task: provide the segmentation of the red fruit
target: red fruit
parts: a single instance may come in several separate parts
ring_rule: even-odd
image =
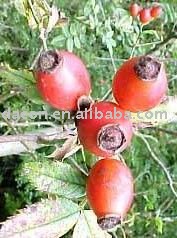
[[[162,10],[161,6],[155,6],[154,7],[153,6],[151,10],[150,14],[151,12],[151,17],[156,18],[160,16],[162,12]]]
[[[89,75],[87,70],[83,62],[77,56],[72,53],[65,51],[59,51],[49,51],[42,53],[38,61],[37,69],[34,74],[37,80],[37,86],[40,93],[44,100],[54,107],[60,110],[65,110],[72,111],[77,110],[77,101],[79,97],[85,95],[89,95],[91,88]]]
[[[92,168],[89,175],[87,182],[86,191],[88,202],[91,207],[96,215],[98,223],[102,229],[110,229],[120,223],[127,213],[131,207],[133,200],[134,195],[134,191],[133,178],[130,169],[120,161],[115,159],[111,159],[105,158],[107,159],[102,159],[97,162]]]
[[[139,14],[141,23],[145,24],[149,23],[152,19],[151,14],[151,9],[147,8],[145,8],[141,10]]]
[[[98,102],[93,104],[90,111],[85,112],[84,116],[80,120],[77,116],[77,124],[78,136],[82,145],[83,145],[85,149],[94,154],[98,156],[102,156],[103,157],[108,156],[108,157],[118,153],[124,150],[130,143],[132,136],[132,123],[128,119],[128,117],[124,111],[118,107],[115,103],[109,102]],[[117,115],[114,114],[117,112]]]
[[[132,3],[130,6],[129,11],[131,16],[133,17],[137,17],[138,16],[140,11],[141,11],[141,7],[137,4],[136,3]]]
[[[167,80],[165,71],[163,63],[161,63],[157,60],[150,56],[143,56],[139,57],[135,57],[130,59],[123,64],[117,71],[114,77],[112,86],[113,94],[115,98],[119,105],[122,109],[134,112],[143,111],[149,110],[157,105],[161,102],[165,95],[167,90]]]

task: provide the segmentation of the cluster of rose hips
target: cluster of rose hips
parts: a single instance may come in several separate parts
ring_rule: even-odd
[[[117,71],[113,79],[112,90],[116,103],[109,101],[92,102],[89,106],[89,110],[84,111],[85,115],[84,118],[76,119],[76,123],[79,139],[84,148],[98,157],[102,157],[91,169],[88,177],[86,190],[88,202],[98,218],[98,223],[102,229],[108,229],[112,228],[121,222],[132,205],[134,192],[133,178],[129,168],[122,162],[114,157],[127,148],[131,141],[133,132],[132,122],[125,116],[126,111],[135,112],[142,111],[146,111],[158,105],[163,99],[167,90],[167,80],[164,65],[152,56],[141,56],[134,57],[126,61]],[[76,114],[79,109],[77,104],[83,98],[90,95],[91,89],[90,76],[84,64],[79,57],[72,53],[65,51],[52,50],[42,53],[38,61],[34,74],[37,80],[37,86],[40,93],[44,100],[52,106],[60,110],[74,111]],[[108,110],[114,115],[115,110],[121,113],[122,117],[107,117]],[[102,112],[102,117],[99,119],[94,116],[95,110]]]
[[[141,6],[136,3],[132,3],[130,6],[129,11],[131,16],[134,17],[138,17],[139,15],[139,19],[142,24],[147,24],[152,20],[157,18],[161,15],[162,11],[162,7],[158,5],[155,5],[151,7],[147,8],[142,8],[142,6]]]

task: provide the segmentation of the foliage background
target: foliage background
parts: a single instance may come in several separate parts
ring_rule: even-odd
[[[68,0],[63,1],[55,0],[56,4],[69,19],[69,23],[63,27],[56,28],[49,36],[47,43],[49,48],[66,48],[76,53],[85,61],[91,75],[92,81],[92,96],[97,99],[104,96],[110,87],[115,68],[119,67],[124,60],[129,58],[134,47],[134,55],[140,55],[145,54],[155,48],[154,54],[165,62],[168,75],[169,85],[169,95],[175,95],[177,90],[176,72],[177,62],[177,40],[173,39],[164,44],[159,47],[159,43],[163,42],[166,39],[170,39],[177,29],[177,5],[175,2],[159,1],[164,6],[164,12],[163,16],[144,27],[136,48],[135,46],[140,27],[138,21],[133,21],[127,10],[130,1],[106,0],[85,0],[81,1],[77,0],[72,1]],[[145,237],[177,237],[176,229],[177,223],[177,201],[170,189],[164,173],[152,158],[143,141],[139,138],[135,136],[129,149],[123,153],[126,162],[132,170],[135,178],[136,192],[135,202],[131,211],[127,218],[128,223],[123,226],[127,237],[134,237],[138,238]],[[5,64],[15,69],[29,69],[41,45],[38,29],[30,29],[27,21],[25,17],[18,12],[18,1],[6,1],[0,0],[0,58],[1,66]],[[39,200],[42,195],[33,188],[20,173],[21,167],[25,161],[31,159],[30,155],[24,155],[20,156],[10,156],[0,158],[0,221],[4,221],[9,216],[13,214],[20,208]],[[147,139],[152,149],[158,157],[167,167],[174,181],[174,186],[176,186],[177,180],[177,137],[177,125],[174,124],[150,129],[146,129],[141,131]],[[14,85],[13,80],[9,81],[2,77],[0,80],[0,107],[1,113],[9,107],[13,110],[40,110],[45,107],[48,111],[53,110],[48,105],[34,102],[32,93],[23,91],[24,85]],[[38,158],[46,160],[45,155],[50,154],[53,148],[52,147],[42,148],[36,152]],[[0,129],[1,134],[13,134],[12,128],[3,125]],[[91,166],[95,159],[92,155],[85,153],[87,167]],[[84,167],[81,151],[72,157]],[[29,127],[19,128],[20,133],[37,129],[30,125],[29,120]],[[116,230],[117,237],[123,237],[122,230]],[[69,233],[63,237],[71,237],[71,233]],[[54,123],[63,124],[59,121],[55,121],[52,119]],[[65,163],[71,163],[68,157]],[[142,4],[147,1],[141,1]],[[150,4],[149,0],[146,4]],[[168,131],[162,130],[166,128]]]

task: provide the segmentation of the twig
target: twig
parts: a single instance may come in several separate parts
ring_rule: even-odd
[[[174,187],[173,184],[174,184],[170,174],[168,170],[165,166],[162,161],[161,162],[152,150],[148,142],[144,137],[144,136],[138,133],[136,133],[137,136],[141,138],[147,147],[147,148],[155,162],[157,162],[157,164],[161,167],[165,174],[167,179],[172,192],[177,199],[177,192],[176,192]]]
[[[33,158],[33,159],[37,159],[34,153],[28,145],[24,140],[21,140],[20,143],[25,147],[27,151]],[[12,126],[10,122],[4,118],[3,119],[12,130],[16,135],[18,134],[18,130],[13,126]]]
[[[56,140],[60,140],[70,138],[70,137],[75,135],[76,134],[72,131],[65,131],[61,132],[60,129],[57,133],[57,131],[49,133],[49,134],[44,133],[28,134],[24,135],[20,134],[13,135],[9,135],[3,136],[5,135],[0,136],[0,143],[9,142],[16,142],[18,141],[22,143],[26,142],[30,142],[30,141],[41,144],[45,144],[47,142],[51,142]]]
[[[26,121],[28,122],[20,122],[12,121],[11,124],[12,126],[19,127],[24,127],[35,126],[39,127],[44,126],[49,126],[55,128],[56,128],[59,126],[57,125],[52,122],[46,121],[30,122]],[[0,127],[4,127],[8,125],[7,124],[6,122],[1,122],[0,120]]]
[[[130,56],[131,59],[134,55],[134,52],[139,42],[143,29],[143,25],[140,25],[140,27],[138,35],[134,45],[133,46]]]
[[[81,211],[82,209],[84,213],[84,208],[87,203],[87,198],[86,197],[80,202],[79,206],[81,207]]]
[[[109,89],[105,95],[101,98],[101,101],[103,101],[107,99],[108,99],[112,92],[112,89]]]
[[[110,233],[112,237],[113,238],[117,238],[117,235],[115,231],[114,231],[110,232]]]
[[[86,163],[86,158],[84,149],[82,145],[79,146],[81,146],[81,150],[82,156],[84,162],[85,168],[87,171],[88,173],[88,169]]]
[[[35,57],[31,65],[30,70],[33,70],[34,69],[37,62],[43,50],[43,45],[42,45],[39,50],[39,51]]]
[[[167,44],[173,39],[177,39],[177,34],[173,33],[169,34],[161,43],[157,44],[156,45],[156,46],[147,52],[146,55],[151,54],[158,50],[163,46]]]
[[[123,238],[126,238],[126,234],[124,229],[121,224],[120,228],[123,236]]]
[[[41,53],[43,50],[47,51],[47,41],[49,34],[52,30],[55,25],[57,24],[59,17],[59,15],[57,7],[53,5],[50,9],[50,7],[47,2],[48,1],[44,1],[44,4],[46,8],[49,13],[49,18],[47,27],[44,26],[43,21],[42,23],[43,27],[41,28],[40,29],[40,36],[39,36],[42,42],[42,46],[41,46],[37,55],[33,61],[31,65],[30,69],[33,70]],[[39,23],[38,21],[38,25],[39,27]]]
[[[77,169],[86,176],[88,176],[88,173],[78,164],[76,160],[71,157],[70,160]]]
[[[12,52],[13,51],[24,52],[24,53],[29,51],[27,50],[29,49],[18,47],[11,47]]]
[[[163,213],[168,210],[171,206],[176,200],[177,199],[173,199],[169,201],[167,205],[166,203],[166,207],[165,205],[163,211],[162,209],[162,213]]]
[[[28,4],[29,6],[34,19],[37,25],[39,25],[39,20],[35,14],[35,10],[33,9],[33,5],[31,1],[32,0],[28,0]]]
[[[45,145],[44,144],[44,143],[48,143],[56,140],[66,139],[67,135],[71,137],[76,133],[72,129],[64,131],[63,130],[62,126],[58,126],[58,128],[51,128],[53,127],[45,128],[41,129],[34,132],[35,133],[31,132],[30,134],[7,135],[0,136],[0,157],[11,155],[18,154],[25,152],[29,152],[28,151],[29,148],[32,152],[33,151]],[[28,150],[21,142],[22,140],[28,145]]]

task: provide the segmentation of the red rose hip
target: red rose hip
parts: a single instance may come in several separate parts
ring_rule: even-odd
[[[114,77],[113,82],[112,88],[114,97],[119,105],[122,109],[134,112],[142,111],[146,111],[158,105],[162,100],[166,94],[167,88],[167,79],[165,71],[164,65],[156,59],[150,56],[141,56],[139,57],[135,57],[130,59],[123,64],[117,71]]]
[[[141,8],[138,4],[134,3],[133,2],[130,6],[129,11],[131,16],[133,17],[137,17],[138,16],[141,9]]]
[[[92,105],[90,111],[85,112],[83,117],[77,120],[77,124],[78,136],[83,147],[90,152],[98,156],[102,156],[103,157],[107,156],[111,156],[120,152],[124,150],[130,143],[132,136],[132,123],[128,119],[128,115],[114,103],[110,102],[97,102]]]
[[[93,210],[97,217],[98,223],[102,229],[110,229],[112,228],[121,222],[131,207],[133,201],[134,193],[134,189],[133,178],[130,169],[120,161],[113,159],[106,158],[100,160],[91,168],[87,182],[86,191],[88,202],[90,206]]]
[[[57,51],[51,51],[43,52],[40,57],[38,61],[36,70],[35,70],[34,74],[37,80],[37,87],[43,99],[49,104],[55,108],[62,110],[74,111],[77,110],[77,101],[79,97],[85,95],[89,95],[91,89],[90,78],[87,70],[84,64],[79,57],[72,53],[65,51],[61,51],[55,50]]]
[[[148,24],[152,19],[151,13],[151,9],[149,8],[145,8],[141,10],[139,14],[140,20],[142,24]]]
[[[154,18],[156,18],[160,16],[162,12],[162,7],[160,6],[154,6],[153,8],[152,6],[151,12],[151,16]]]

